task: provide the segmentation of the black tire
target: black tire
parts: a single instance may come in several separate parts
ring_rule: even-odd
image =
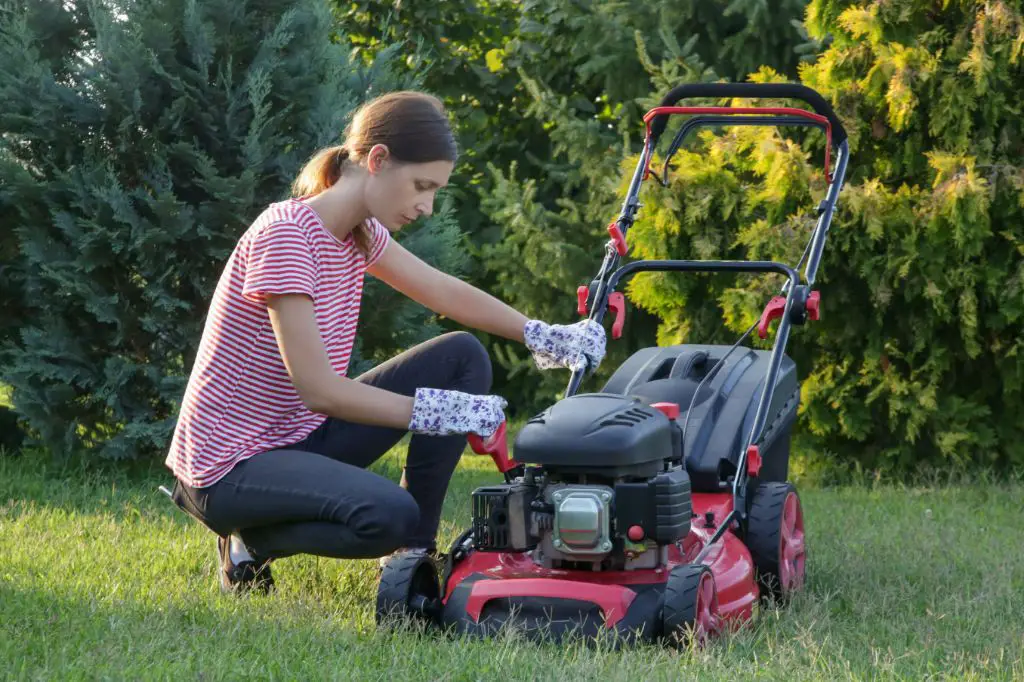
[[[747,526],[746,544],[752,555],[762,596],[785,602],[803,587],[806,574],[806,545],[804,531],[802,509],[797,491],[792,484],[781,482],[761,482],[752,496]],[[786,519],[786,507],[788,499],[790,506],[795,505],[796,519]],[[798,538],[794,530],[800,531]]]
[[[700,646],[704,645],[708,638],[720,631],[721,621],[718,609],[718,601],[713,574],[707,566],[698,564],[688,564],[673,568],[666,583],[663,599],[661,618],[662,633],[665,638],[677,646],[685,646],[694,641]],[[710,604],[707,590],[702,588],[706,581],[710,583]]]
[[[438,581],[437,568],[432,558],[421,553],[410,552],[393,556],[383,569],[378,589],[376,607],[376,622],[380,625],[391,619],[398,618],[402,619],[409,618],[436,622],[440,605],[440,591]]]

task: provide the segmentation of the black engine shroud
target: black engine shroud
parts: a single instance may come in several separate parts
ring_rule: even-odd
[[[528,421],[515,442],[515,457],[520,461],[539,464],[550,470],[611,476],[652,475],[661,469],[660,462],[683,458],[694,491],[718,492],[728,485],[729,478],[734,474],[744,438],[749,434],[768,372],[771,352],[738,347],[729,355],[730,346],[708,345],[680,345],[641,349],[622,364],[599,393],[580,394],[564,399]],[[778,372],[765,427],[758,442],[763,463],[759,479],[765,481],[785,481],[788,475],[789,437],[799,403],[799,388],[794,361],[784,354]],[[681,413],[675,425],[650,404],[661,402],[677,403]],[[698,386],[720,362],[713,376],[697,390]],[[685,443],[681,442],[684,423],[686,427]]]
[[[575,395],[560,401],[526,423],[515,440],[515,456],[518,461],[543,465],[546,471],[562,474],[590,474],[610,478],[626,476],[645,477],[652,476],[663,470],[665,461],[681,459],[681,430],[662,413],[639,399],[620,395],[590,393]]]

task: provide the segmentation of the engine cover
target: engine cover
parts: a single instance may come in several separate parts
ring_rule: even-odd
[[[559,553],[570,555],[594,555],[607,554],[612,548],[610,533],[610,506],[613,495],[612,489],[604,486],[556,485],[550,487],[546,492],[546,497],[554,509],[554,518],[552,530],[552,546]]]
[[[579,474],[593,473],[609,478],[627,476],[644,477],[651,476],[662,470],[664,461],[681,458],[680,428],[661,412],[637,398],[610,394],[579,394],[561,400],[527,422],[517,436],[514,449],[517,461],[543,465],[546,471]]]

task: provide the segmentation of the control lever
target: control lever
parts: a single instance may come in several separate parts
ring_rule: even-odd
[[[506,422],[503,421],[495,432],[485,440],[482,436],[474,433],[467,434],[467,439],[473,451],[478,454],[491,456],[499,471],[504,474],[517,466],[517,463],[508,457],[508,446],[506,428]]]

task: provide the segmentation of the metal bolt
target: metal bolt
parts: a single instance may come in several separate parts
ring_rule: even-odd
[[[611,542],[607,541],[602,542],[601,547],[601,549],[606,551],[611,549],[611,547],[612,547]]]
[[[554,493],[553,498],[555,501],[561,501],[564,497],[563,493],[559,492],[555,492],[557,493]]]
[[[561,547],[563,544],[561,540],[559,539],[554,539],[553,542],[553,546],[557,547]]]
[[[611,493],[607,492],[603,492],[601,495],[601,499],[606,502],[610,501],[612,496],[611,497]]]

